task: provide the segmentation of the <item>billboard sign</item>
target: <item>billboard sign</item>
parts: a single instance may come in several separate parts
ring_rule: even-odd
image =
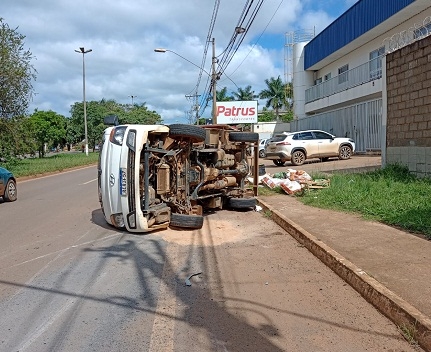
[[[221,102],[216,102],[217,124],[232,124],[253,123],[257,123],[258,119],[257,108],[257,101],[227,101]]]

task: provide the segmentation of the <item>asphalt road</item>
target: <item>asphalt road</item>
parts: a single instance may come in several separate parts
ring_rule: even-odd
[[[263,214],[256,212],[219,211],[206,215],[203,228],[198,231],[175,231],[170,229],[145,235],[133,235],[113,229],[105,224],[97,199],[96,168],[83,169],[18,183],[18,202],[0,204],[0,351],[310,351],[416,351],[401,336],[397,328],[360,297],[357,293]],[[192,286],[184,285],[188,277]]]

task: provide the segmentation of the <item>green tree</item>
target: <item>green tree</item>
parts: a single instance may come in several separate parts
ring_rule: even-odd
[[[292,82],[288,82],[285,86],[285,92],[287,104],[287,106],[286,106],[288,110],[292,110],[293,108],[293,86]]]
[[[45,143],[50,147],[57,147],[57,145],[64,145],[66,134],[66,118],[63,116],[52,111],[40,111],[36,110],[28,119],[26,124],[32,135],[37,145],[38,152],[40,157],[44,157],[45,153],[44,147]]]
[[[269,110],[268,108],[264,107],[262,111],[258,116],[258,122],[270,122],[275,120],[275,114],[273,110]]]
[[[161,116],[154,111],[149,111],[147,107],[145,102],[140,104],[134,104],[131,108],[126,110],[125,114],[121,115],[120,121],[121,123],[136,124],[157,124],[161,123]]]
[[[245,89],[238,87],[237,92],[232,92],[232,94],[235,100],[240,101],[251,101],[256,99],[257,97],[258,99],[258,94],[257,96],[253,90],[252,92],[252,88],[249,84],[249,86],[246,86]]]
[[[4,118],[0,118],[0,161],[6,161],[17,160],[18,157],[22,157],[29,154],[32,155],[37,148],[35,141],[31,134],[31,130],[27,126],[28,117],[14,117],[8,119]]]
[[[120,104],[113,100],[107,100],[103,99],[100,101],[92,101],[86,102],[87,128],[88,144],[93,150],[95,145],[100,142],[103,131],[107,126],[104,125],[104,118],[108,115],[117,115],[121,124],[156,124],[161,123],[161,116],[154,111],[147,110],[146,103],[130,105],[131,104]],[[84,117],[83,102],[78,102],[71,106],[71,117],[67,127],[67,139],[69,143],[79,143],[85,139]]]
[[[36,71],[30,62],[33,58],[32,52],[24,49],[24,42],[25,36],[21,34],[15,29],[11,29],[8,24],[4,22],[4,19],[0,17],[0,118],[11,118],[25,115],[33,95],[33,90],[32,81],[36,79]]]
[[[221,90],[217,91],[216,92],[216,101],[232,101],[235,99],[231,96],[228,96],[227,89],[227,87],[223,87]]]
[[[280,115],[280,120],[283,122],[289,122],[293,120],[294,118],[293,110],[291,109],[290,109],[284,114]]]
[[[266,107],[270,107],[275,110],[276,120],[279,121],[280,117],[280,111],[283,107],[287,107],[288,105],[286,94],[286,85],[284,85],[279,75],[278,79],[272,78],[264,80],[267,88],[261,91],[259,95],[260,99],[267,99]]]

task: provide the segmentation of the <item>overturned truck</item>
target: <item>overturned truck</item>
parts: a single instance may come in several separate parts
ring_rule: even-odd
[[[251,146],[258,141],[258,133],[240,132],[228,125],[212,125],[200,126],[180,124],[167,125],[119,125],[108,127],[104,132],[98,166],[98,188],[99,200],[106,222],[118,228],[124,228],[131,232],[147,232],[172,226],[193,229],[197,229],[203,227],[203,215],[205,210],[221,208],[242,209],[253,209],[257,202],[246,185],[246,178],[250,175],[249,151]],[[112,124],[111,118],[107,117],[105,123]]]

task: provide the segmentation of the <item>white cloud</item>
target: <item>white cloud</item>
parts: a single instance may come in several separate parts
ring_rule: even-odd
[[[174,51],[200,67],[215,3],[201,0],[167,1],[131,0],[74,1],[63,0],[2,0],[2,15],[11,28],[19,27],[17,31],[26,36],[24,48],[29,48],[37,59],[33,63],[39,74],[34,85],[36,93],[31,109],[47,110],[51,109],[68,117],[71,104],[82,100],[82,55],[75,52],[79,47],[92,48],[92,52],[85,55],[86,75],[86,100],[113,99],[121,103],[131,103],[130,95],[136,96],[133,102],[140,103],[146,102],[149,109],[159,112],[166,123],[185,122],[185,111],[190,109],[192,103],[184,96],[194,92],[199,72],[198,68],[172,53],[154,53],[155,48],[164,47]],[[241,46],[218,83],[218,87],[228,87],[228,92],[237,90],[235,84],[240,87],[251,85],[256,94],[265,88],[264,80],[271,77],[284,76],[284,36],[287,31],[315,26],[320,30],[334,18],[321,5],[314,8],[314,3],[302,0],[269,0],[264,2]],[[221,1],[212,36],[216,39],[216,55],[220,55],[226,47],[243,10],[245,1]],[[262,33],[278,38],[276,45],[267,41],[256,41]],[[211,45],[204,68],[208,73],[211,69]],[[204,72],[198,94],[202,94],[208,77]],[[203,116],[210,116],[211,110],[210,104]],[[339,12],[348,8],[343,3]]]

